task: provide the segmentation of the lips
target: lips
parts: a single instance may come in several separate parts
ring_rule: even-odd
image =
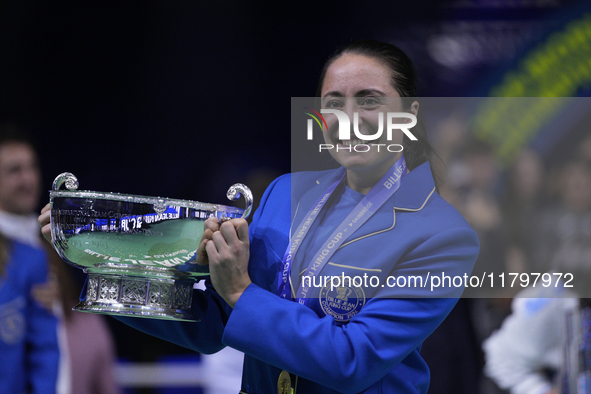
[[[366,142],[358,138],[346,139],[348,140],[339,139],[338,132],[333,132],[331,135],[331,140],[336,142],[336,144],[347,147],[361,144],[365,144]],[[351,135],[354,136],[352,132],[351,131]]]
[[[365,141],[363,141],[359,139],[352,139],[350,140],[338,140],[338,142],[340,145],[349,146],[353,146],[361,144],[365,144]]]
[[[333,141],[340,145],[347,147],[351,146],[360,145],[364,144],[365,145],[372,143],[377,143],[381,138],[377,140],[365,140],[358,138],[356,134],[350,129],[350,137],[354,137],[349,139],[340,139],[339,137],[338,128],[331,133],[331,141]],[[368,130],[369,134],[366,135],[373,136],[378,130]],[[363,135],[367,134],[362,132],[362,136]]]

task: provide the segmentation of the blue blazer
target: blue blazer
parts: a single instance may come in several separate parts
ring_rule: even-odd
[[[252,282],[231,310],[212,288],[194,295],[193,312],[203,320],[199,323],[169,322],[143,319],[123,318],[125,322],[148,333],[204,353],[214,352],[228,345],[245,353],[242,393],[276,393],[279,374],[283,370],[290,372],[299,393],[426,393],[429,382],[429,370],[419,353],[421,344],[443,320],[454,306],[461,291],[444,288],[433,294],[429,287],[417,289],[381,287],[389,276],[405,276],[441,273],[459,275],[471,272],[479,250],[477,236],[460,214],[436,193],[429,166],[426,162],[403,177],[400,188],[382,207],[337,250],[320,274],[324,276],[378,276],[378,287],[349,288],[340,293],[329,293],[327,289],[314,288],[307,306],[277,296],[277,287],[283,266],[282,259],[288,244],[290,228],[294,230],[322,193],[342,174],[341,170],[289,174],[275,180],[266,191],[250,227],[251,242],[249,272]],[[299,285],[300,273],[293,269],[290,279],[294,289]],[[327,301],[342,300],[338,305]]]

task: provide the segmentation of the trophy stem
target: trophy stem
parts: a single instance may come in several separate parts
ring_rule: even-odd
[[[89,273],[86,289],[86,299],[76,306],[72,310],[93,313],[103,313],[118,316],[125,316],[144,317],[171,320],[200,321],[191,314],[191,308],[193,288],[193,282],[172,279],[148,278],[121,275]]]

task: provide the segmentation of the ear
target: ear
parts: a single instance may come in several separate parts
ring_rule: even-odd
[[[412,149],[418,147],[412,144],[417,141],[411,141],[405,134],[402,143],[405,156],[407,159],[407,165],[409,164],[408,160],[416,154],[416,149]],[[418,118],[419,105],[418,101],[414,100],[412,103],[408,111]],[[413,130],[417,127],[418,126],[414,126]],[[410,122],[410,119],[407,120]]]
[[[410,113],[411,113],[416,116],[418,116],[419,106],[419,105],[418,101],[413,101],[410,108]]]

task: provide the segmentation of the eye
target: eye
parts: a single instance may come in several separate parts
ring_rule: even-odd
[[[329,101],[324,103],[323,106],[324,108],[331,109],[336,109],[341,108],[343,107],[343,103],[339,100],[338,100],[333,99]]]
[[[365,97],[361,99],[360,105],[361,105],[365,107],[375,107],[381,104],[380,100],[378,98],[374,97]]]
[[[16,165],[8,167],[7,172],[7,173],[11,175],[18,174],[22,169],[20,166]]]

